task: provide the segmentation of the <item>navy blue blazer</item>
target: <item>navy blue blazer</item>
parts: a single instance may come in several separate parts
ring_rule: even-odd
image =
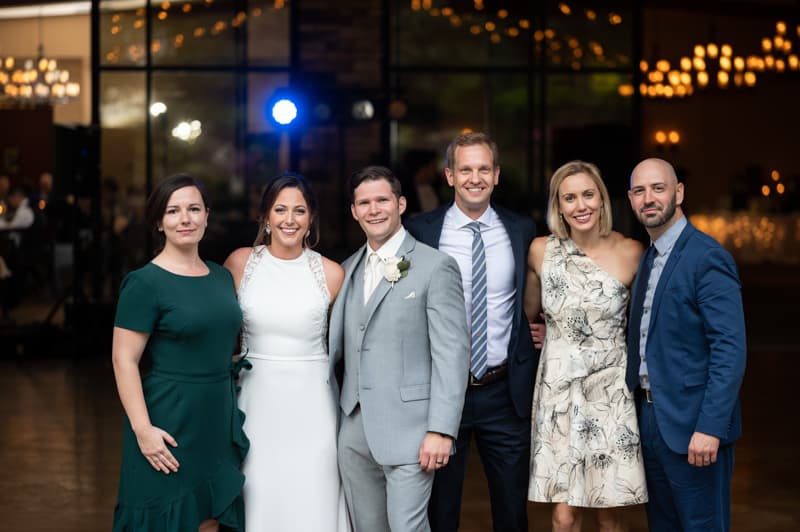
[[[516,214],[508,210],[492,205],[508,233],[513,253],[515,266],[515,275],[514,282],[516,290],[512,327],[508,349],[508,359],[510,399],[517,415],[525,419],[531,416],[533,390],[540,352],[534,348],[529,329],[528,320],[523,309],[527,264],[528,249],[536,233],[535,223],[530,219]],[[419,215],[403,224],[407,230],[421,242],[438,249],[445,215],[452,202],[432,211]]]
[[[730,254],[708,235],[687,224],[675,244],[664,267],[654,294],[646,348],[648,371],[658,427],[665,441],[673,452],[687,455],[689,442],[694,431],[719,437],[721,446],[733,442],[741,435],[741,421],[739,393],[745,370],[746,358],[745,326],[740,283],[736,266]],[[628,331],[628,363],[626,380],[631,391],[637,386],[640,361],[638,341],[640,331]],[[633,289],[632,301],[636,300],[636,291],[645,289],[637,275]]]

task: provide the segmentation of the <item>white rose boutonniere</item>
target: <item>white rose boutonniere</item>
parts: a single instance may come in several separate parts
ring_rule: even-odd
[[[404,260],[404,257],[396,257],[385,258],[384,265],[384,277],[387,281],[391,282],[393,287],[395,283],[402,278],[407,276],[410,265],[409,261]]]

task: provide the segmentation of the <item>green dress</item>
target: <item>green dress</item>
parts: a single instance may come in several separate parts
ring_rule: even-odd
[[[231,356],[242,319],[231,274],[218,264],[207,262],[210,272],[207,276],[193,277],[173,274],[151,263],[129,274],[122,283],[114,326],[150,334],[145,351],[152,359],[152,369],[143,379],[144,396],[152,424],[165,430],[176,439],[179,447],[169,448],[180,464],[179,471],[168,475],[154,470],[141,453],[129,421],[125,420],[119,493],[114,515],[114,532],[196,532],[201,521],[214,518],[227,528],[244,531],[244,513],[241,493],[245,478],[239,468],[250,444],[242,431],[243,415],[238,409],[231,372]]]

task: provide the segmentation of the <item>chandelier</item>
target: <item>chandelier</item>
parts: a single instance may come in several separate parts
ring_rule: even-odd
[[[70,74],[68,70],[59,68],[56,60],[45,57],[43,53],[43,47],[39,44],[38,55],[36,59],[30,58],[18,61],[12,56],[2,57],[2,68],[0,68],[0,99],[36,104],[41,103],[63,103],[80,95],[80,84],[70,80]]]
[[[55,104],[64,103],[80,95],[80,84],[76,81],[70,79],[70,71],[60,68],[56,60],[45,56],[42,41],[42,15],[41,8],[38,19],[39,42],[36,58],[28,58],[18,59],[11,55],[0,57],[0,102],[9,102],[35,105],[44,104]]]

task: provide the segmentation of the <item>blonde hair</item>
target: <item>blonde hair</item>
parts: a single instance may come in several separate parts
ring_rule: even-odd
[[[569,227],[565,222],[560,212],[558,192],[560,186],[567,177],[582,173],[590,177],[598,188],[602,202],[599,219],[601,236],[608,236],[611,232],[613,223],[612,218],[610,199],[609,194],[596,165],[575,159],[563,165],[555,171],[550,181],[549,194],[546,219],[549,230],[559,238],[564,239],[569,237]]]

